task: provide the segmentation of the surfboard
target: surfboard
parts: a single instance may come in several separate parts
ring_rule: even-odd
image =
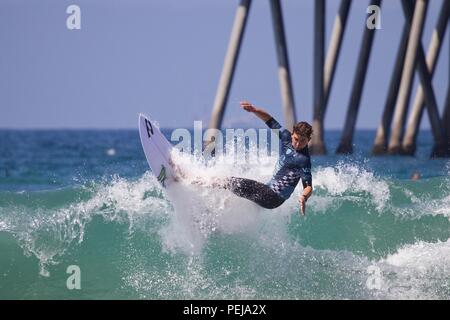
[[[174,182],[176,177],[170,157],[173,147],[160,131],[153,121],[147,116],[143,114],[139,114],[139,134],[144,153],[151,170],[163,187],[167,188],[170,184]]]

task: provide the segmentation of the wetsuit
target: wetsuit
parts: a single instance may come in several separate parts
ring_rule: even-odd
[[[272,117],[265,123],[272,129],[279,129],[276,131],[280,139],[280,149],[278,161],[273,175],[270,181],[265,184],[249,179],[233,177],[229,178],[225,187],[237,195],[252,201],[265,208],[270,209],[276,208],[289,198],[301,178],[303,187],[312,186],[311,165],[309,152],[307,146],[298,151],[293,148],[291,141],[291,133],[285,129]]]

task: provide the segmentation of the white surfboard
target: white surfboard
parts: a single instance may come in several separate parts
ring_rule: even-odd
[[[152,171],[162,185],[162,186],[166,188],[175,181],[175,173],[170,158],[171,152],[173,147],[160,131],[159,128],[146,116],[140,113],[139,118],[139,133],[142,146],[148,163]]]

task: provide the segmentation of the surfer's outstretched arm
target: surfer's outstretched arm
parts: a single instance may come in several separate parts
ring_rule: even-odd
[[[271,119],[272,117],[271,115],[264,110],[260,108],[258,108],[249,102],[247,101],[242,101],[240,104],[242,108],[248,112],[254,113],[256,116],[265,122]]]
[[[268,113],[265,110],[258,108],[249,102],[245,101],[241,101],[241,107],[245,110],[249,112],[253,113],[259,118],[264,121],[266,125],[270,128],[274,130],[273,132],[283,141],[291,141],[291,132],[283,127]]]

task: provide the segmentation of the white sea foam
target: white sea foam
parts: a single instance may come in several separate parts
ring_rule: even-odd
[[[234,196],[230,191],[211,187],[211,183],[217,179],[221,179],[231,176],[237,176],[251,178],[261,181],[267,180],[270,174],[267,165],[260,167],[256,166],[250,167],[237,165],[225,157],[220,157],[213,163],[206,163],[191,156],[175,153],[173,159],[187,175],[183,183],[171,185],[167,191],[167,195],[174,207],[173,211],[169,212],[171,218],[170,223],[161,233],[166,249],[173,251],[179,248],[189,254],[196,254],[200,253],[205,242],[209,235],[215,232],[232,233],[237,233],[250,230],[257,223],[259,215],[265,210],[248,200]],[[191,183],[200,177],[207,185],[196,185]]]
[[[370,288],[381,297],[393,299],[448,299],[450,292],[450,238],[444,242],[437,241],[433,243],[421,241],[417,241],[416,243],[402,246],[397,252],[388,256],[369,266],[373,270],[378,270],[372,273],[372,286],[368,283]]]
[[[0,231],[4,231],[8,230],[8,226],[6,222],[7,221],[1,221],[0,219]]]
[[[315,170],[313,184],[317,190],[323,189],[326,193],[322,203],[316,204],[324,209],[328,208],[328,204],[333,203],[332,199],[343,196],[352,197],[357,200],[362,200],[366,201],[368,195],[370,201],[375,205],[378,211],[382,211],[390,197],[389,184],[382,179],[375,176],[372,172],[354,164],[347,164],[342,162],[334,167],[320,167]]]
[[[107,221],[113,221],[121,223],[128,223],[132,232],[134,223],[143,218],[148,219],[149,215],[157,218],[171,207],[169,202],[162,197],[145,197],[146,192],[151,191],[161,194],[161,188],[155,178],[148,173],[136,182],[132,182],[116,177],[112,182],[87,188],[94,189],[94,195],[91,199],[77,203],[73,203],[65,207],[52,209],[39,208],[31,210],[26,207],[0,207],[1,225],[8,226],[7,231],[13,234],[18,240],[26,255],[34,255],[39,259],[40,269],[40,275],[49,276],[46,266],[58,263],[58,258],[62,256],[72,243],[81,243],[84,239],[85,228],[95,215],[101,216]]]
[[[217,283],[217,279],[207,272],[201,257],[197,256],[191,256],[182,262],[182,268],[175,268],[171,267],[163,269],[159,268],[157,269],[147,266],[142,263],[133,261],[133,267],[124,273],[123,280],[126,285],[133,288],[138,294],[141,299],[225,299],[230,299],[238,297],[241,299],[249,299],[257,295],[254,289],[238,281],[219,285]],[[221,274],[227,275],[227,270],[223,269]]]
[[[431,214],[436,215],[442,215],[450,219],[450,195],[446,197],[445,198],[432,201],[431,206]]]

